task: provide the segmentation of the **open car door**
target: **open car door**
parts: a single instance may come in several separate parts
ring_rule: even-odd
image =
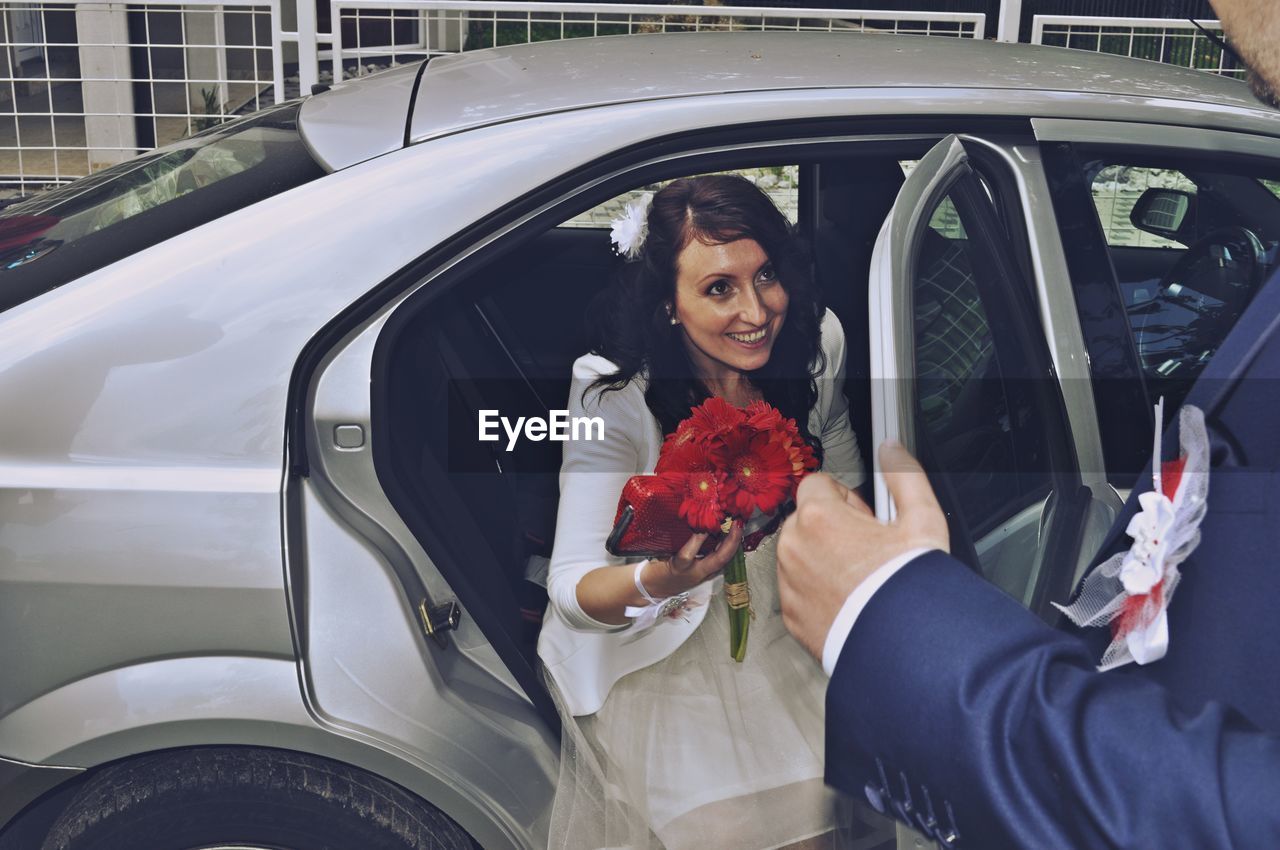
[[[1091,493],[1082,485],[1066,413],[1031,285],[1016,262],[1006,226],[997,212],[995,183],[984,176],[965,147],[982,143],[950,135],[921,159],[907,178],[880,235],[872,259],[869,296],[874,444],[896,438],[920,459],[947,514],[953,555],[1049,620],[1054,615],[1047,602],[1065,598],[1070,588]],[[894,509],[876,458],[875,495],[877,516],[888,521]]]

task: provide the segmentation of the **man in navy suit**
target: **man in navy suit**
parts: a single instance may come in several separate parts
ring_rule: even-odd
[[[881,465],[899,512],[893,524],[881,525],[857,496],[824,475],[809,476],[800,487],[797,512],[784,525],[779,546],[779,579],[784,618],[793,634],[821,661],[831,677],[827,700],[827,781],[951,846],[1045,848],[1109,847],[1280,848],[1280,610],[1280,280],[1274,278],[1260,291],[1186,399],[1204,412],[1213,461],[1201,543],[1181,566],[1182,580],[1168,608],[1168,654],[1156,662],[1098,673],[1100,647],[1050,627],[947,554],[947,523],[922,470],[899,445],[881,447]],[[1228,37],[1254,70],[1254,90],[1264,97],[1280,89],[1280,3],[1275,0],[1213,0]]]

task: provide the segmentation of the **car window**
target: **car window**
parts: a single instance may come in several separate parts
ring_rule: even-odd
[[[199,225],[320,176],[325,172],[308,153],[297,130],[298,103],[294,102],[231,122],[4,208],[0,213],[0,310]]]
[[[1042,148],[1086,346],[1109,482],[1118,487],[1129,487],[1150,456],[1150,412],[1157,399],[1164,397],[1166,415],[1173,415],[1276,264],[1276,248],[1280,241],[1280,163],[1191,150],[1181,153],[1162,153],[1108,146],[1049,145]]]
[[[972,538],[983,574],[1019,599],[1026,599],[1032,580],[1027,546],[1034,550],[1040,515],[1051,486],[1045,429],[1030,394],[1029,382],[1005,364],[1024,360],[1018,341],[1011,336],[997,340],[998,317],[1008,305],[991,305],[991,293],[1001,291],[998,285],[981,286],[980,274],[990,274],[990,263],[971,239],[964,218],[949,193],[932,209],[914,261],[913,292],[918,436],[949,491],[945,499],[959,512]]]
[[[774,202],[793,224],[799,220],[799,168],[795,165],[782,165],[739,169],[719,173],[732,173],[742,175],[766,192]],[[561,226],[583,228],[609,228],[612,220],[620,216],[627,204],[644,194],[657,192],[665,184],[658,183],[634,188],[565,221]]]
[[[922,423],[938,436],[948,436],[947,431],[978,430],[977,423],[963,413],[961,396],[970,382],[981,378],[993,349],[990,328],[974,283],[967,248],[967,237],[950,197],[944,199],[931,216],[926,240],[932,243],[923,256],[915,282],[914,304],[915,310],[917,389]]]
[[[1265,181],[1192,162],[1181,168],[1099,160],[1088,166],[1095,205],[1115,270],[1120,298],[1132,333],[1137,359],[1152,399],[1165,396],[1167,409],[1175,411],[1274,265],[1280,217],[1280,201]],[[1155,199],[1145,215],[1138,206],[1144,197]],[[1164,228],[1165,234],[1149,232],[1153,227]],[[1155,197],[1161,190],[1173,193]]]

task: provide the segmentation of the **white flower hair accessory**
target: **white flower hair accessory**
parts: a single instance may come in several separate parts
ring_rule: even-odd
[[[652,193],[644,193],[637,199],[628,203],[621,216],[611,221],[610,237],[616,253],[628,261],[636,260],[640,255],[648,234],[647,215],[653,199]]]

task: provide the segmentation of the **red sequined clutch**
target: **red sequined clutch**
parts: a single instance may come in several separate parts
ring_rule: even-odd
[[[668,558],[686,544],[693,533],[687,522],[678,515],[682,496],[669,486],[660,485],[656,475],[636,475],[629,478],[620,498],[613,528],[606,542],[606,550],[614,556]],[[781,510],[768,524],[743,538],[743,550],[752,552],[767,535],[778,529],[782,514]],[[714,551],[723,535],[709,535],[700,550],[699,558]]]

